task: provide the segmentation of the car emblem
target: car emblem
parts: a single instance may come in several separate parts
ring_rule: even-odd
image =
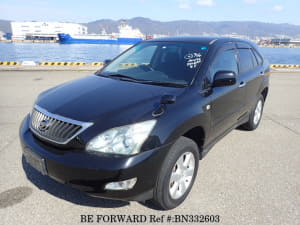
[[[39,125],[38,128],[39,131],[44,132],[48,130],[50,126],[51,125],[49,120],[45,119],[46,120],[42,120]]]

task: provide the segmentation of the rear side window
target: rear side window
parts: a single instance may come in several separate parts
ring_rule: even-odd
[[[249,71],[257,67],[257,63],[256,59],[251,50],[252,49],[238,49],[239,55],[239,67],[240,73],[244,73]]]
[[[235,50],[231,49],[233,50],[226,50],[222,52],[216,57],[211,65],[210,70],[210,75],[212,81],[216,72],[221,71],[232,71],[238,74],[238,70],[235,52]]]
[[[258,54],[256,50],[252,49],[252,51],[254,54],[258,63],[258,65],[262,65],[263,61],[262,57]]]
[[[253,66],[255,69],[258,65],[258,62],[254,54],[252,49],[249,49],[252,57]]]

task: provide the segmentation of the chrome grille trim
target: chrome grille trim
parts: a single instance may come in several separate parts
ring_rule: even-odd
[[[30,122],[30,128],[32,132],[41,138],[59,144],[66,144],[85,130],[94,124],[91,122],[84,122],[75,120],[55,114],[51,113],[37,105],[35,105],[31,113]],[[42,121],[47,121],[47,128],[44,130],[39,129]]]

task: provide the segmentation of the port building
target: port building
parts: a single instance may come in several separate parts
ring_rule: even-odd
[[[56,41],[58,37],[57,36],[58,33],[67,33],[75,35],[78,34],[87,34],[87,27],[83,25],[75,23],[52,22],[11,22],[12,35],[12,39],[13,41],[24,40],[50,40]]]

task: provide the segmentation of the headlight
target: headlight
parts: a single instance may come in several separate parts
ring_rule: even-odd
[[[149,135],[156,123],[156,119],[147,121],[110,129],[100,134],[94,138],[87,144],[86,149],[88,151],[92,151],[105,153],[116,154],[130,155],[134,154],[139,153],[142,145]]]

